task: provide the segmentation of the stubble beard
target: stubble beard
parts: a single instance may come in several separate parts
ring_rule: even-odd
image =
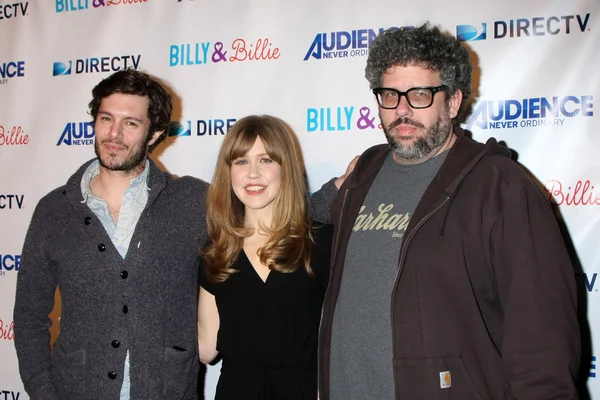
[[[428,129],[420,123],[405,117],[399,118],[387,127],[380,118],[386,138],[391,149],[394,152],[396,157],[409,161],[416,161],[425,158],[442,147],[447,141],[449,136],[452,132],[453,124],[452,120],[449,115],[449,110],[446,110],[438,119],[435,124]],[[420,136],[415,139],[404,140],[401,138],[395,138],[390,132],[392,129],[401,124],[409,125],[426,131],[425,135]]]
[[[101,144],[107,143],[113,143],[124,147],[126,151],[130,148],[120,140],[104,140],[100,144],[98,140],[96,140],[94,145],[95,153],[100,164],[104,168],[110,171],[121,172],[128,174],[137,172],[141,169],[143,170],[148,153],[148,145],[152,137],[150,133],[140,147],[137,145],[127,159],[119,163],[116,160],[118,154],[112,153],[108,153],[106,158],[103,161],[99,149]]]

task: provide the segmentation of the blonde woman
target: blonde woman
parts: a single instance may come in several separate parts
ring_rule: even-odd
[[[207,216],[210,244],[202,253],[203,263],[200,273],[200,285],[198,327],[200,360],[205,363],[211,362],[220,352],[223,361],[215,399],[317,399],[317,339],[323,296],[327,285],[331,238],[331,228],[327,226],[316,227],[307,214],[308,192],[300,147],[289,127],[282,120],[269,116],[249,116],[238,121],[226,135],[220,151],[213,180],[208,193]]]

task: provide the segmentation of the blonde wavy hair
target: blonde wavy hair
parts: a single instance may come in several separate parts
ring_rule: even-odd
[[[207,202],[207,221],[209,237],[209,246],[200,252],[203,259],[208,280],[213,283],[223,282],[238,270],[230,268],[241,252],[244,238],[251,236],[254,230],[244,226],[245,207],[233,192],[231,178],[231,165],[234,160],[245,155],[253,146],[257,138],[260,138],[268,155],[282,167],[282,179],[279,192],[274,200],[272,223],[271,227],[261,227],[271,236],[258,252],[261,263],[273,270],[284,273],[294,272],[303,265],[311,277],[313,273],[310,266],[313,241],[311,230],[311,221],[308,215],[308,191],[304,164],[300,147],[296,137],[289,126],[278,118],[266,115],[253,115],[242,118],[235,123],[226,135],[218,156],[213,179],[208,191]]]

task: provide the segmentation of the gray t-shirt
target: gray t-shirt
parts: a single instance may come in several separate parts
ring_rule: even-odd
[[[357,217],[348,244],[340,290],[334,314],[331,347],[330,392],[332,400],[394,399],[393,361],[390,312],[391,306],[391,293],[397,273],[401,243],[412,214],[426,189],[443,163],[447,151],[423,163],[414,165],[401,165],[395,162],[390,152],[372,185]]]

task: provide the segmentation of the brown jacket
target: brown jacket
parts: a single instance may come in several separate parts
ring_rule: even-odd
[[[460,400],[479,399],[575,399],[577,395],[574,383],[580,356],[580,339],[576,311],[576,294],[574,272],[562,238],[548,202],[543,193],[518,165],[509,159],[509,151],[491,139],[484,145],[466,138],[461,129],[455,129],[458,138],[440,169],[418,204],[403,239],[397,274],[390,300],[396,399]],[[320,333],[319,365],[320,369],[320,400],[329,400],[330,349],[333,315],[340,287],[348,241],[359,209],[389,150],[387,144],[370,148],[362,155],[354,171],[339,190],[331,211],[334,228],[330,285],[325,300]],[[450,388],[441,388],[440,372],[450,371]]]

